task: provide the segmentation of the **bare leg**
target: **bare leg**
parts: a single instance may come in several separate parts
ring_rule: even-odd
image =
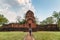
[[[31,35],[31,30],[30,32],[30,37]]]

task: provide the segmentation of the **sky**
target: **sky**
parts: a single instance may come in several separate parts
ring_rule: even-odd
[[[30,10],[34,12],[34,16],[36,17],[38,21],[41,21],[47,18],[48,17],[53,15],[53,11],[55,11],[59,12],[60,10],[60,0],[0,0],[0,14],[3,14],[9,21],[10,22],[16,22],[17,20],[15,19],[19,16],[21,20],[22,18],[23,20],[24,16],[28,10]]]

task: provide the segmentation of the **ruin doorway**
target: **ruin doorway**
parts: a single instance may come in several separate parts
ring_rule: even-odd
[[[31,24],[29,24],[29,28],[31,28]]]

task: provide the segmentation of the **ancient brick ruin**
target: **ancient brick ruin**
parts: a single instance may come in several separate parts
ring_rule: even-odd
[[[31,10],[28,10],[25,16],[25,21],[27,21],[23,24],[15,23],[6,24],[1,27],[0,26],[0,31],[28,31],[28,30],[30,24],[32,29],[34,31],[42,31],[40,30],[44,31],[48,31],[46,30],[51,31],[52,31],[56,30],[54,31],[59,30],[57,26],[57,24],[52,24],[42,25],[38,25],[35,23],[35,19],[34,14]]]

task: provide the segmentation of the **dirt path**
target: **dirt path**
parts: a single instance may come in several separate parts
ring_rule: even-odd
[[[24,40],[35,40],[32,35],[30,37],[29,33],[25,36]]]

